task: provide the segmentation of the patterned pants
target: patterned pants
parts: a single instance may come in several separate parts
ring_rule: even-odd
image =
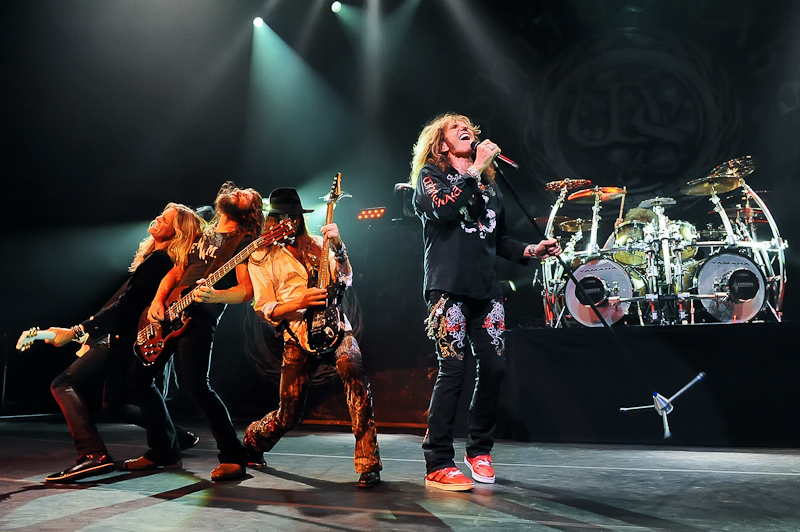
[[[493,434],[501,382],[505,373],[504,324],[504,310],[502,299],[478,300],[458,296],[438,291],[431,291],[428,295],[430,314],[426,321],[428,336],[435,341],[439,367],[437,379],[432,393],[428,419],[428,429],[422,445],[426,461],[426,468],[429,473],[444,467],[454,467],[453,428],[458,402],[462,391],[467,365],[467,354],[472,352],[477,364],[477,375],[468,414],[468,435],[465,453],[471,457],[490,453],[493,447]]]
[[[260,419],[250,424],[245,433],[244,442],[247,447],[255,451],[266,452],[272,449],[282,436],[298,424],[301,419],[308,394],[310,381],[321,361],[318,357],[301,349],[294,341],[287,341],[284,346],[281,371],[279,408]],[[337,371],[342,378],[356,443],[354,457],[354,466],[357,473],[380,471],[382,467],[377,438],[371,392],[367,377],[363,369],[361,353],[353,334],[347,333],[332,357]]]

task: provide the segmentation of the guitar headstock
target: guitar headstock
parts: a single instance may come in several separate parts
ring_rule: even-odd
[[[260,247],[272,244],[291,237],[295,231],[295,224],[289,217],[279,223],[265,230],[258,242],[257,247]]]
[[[18,341],[16,345],[16,349],[21,352],[23,352],[31,347],[31,344],[35,341],[40,330],[37,326],[23,332],[20,336]]]
[[[339,171],[334,178],[330,193],[325,197],[326,202],[329,204],[337,203],[335,202],[342,196],[341,183],[341,174]]]

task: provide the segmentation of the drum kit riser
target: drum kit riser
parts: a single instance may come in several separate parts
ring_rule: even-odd
[[[775,221],[762,199],[744,180],[755,168],[751,156],[725,162],[705,177],[687,183],[680,192],[692,196],[707,195],[721,221],[720,228],[697,232],[696,226],[686,221],[669,219],[666,208],[676,203],[675,199],[658,197],[643,201],[627,214],[642,217],[627,219],[616,227],[611,239],[601,248],[597,241],[601,204],[621,197],[620,220],[627,189],[615,187],[597,187],[568,192],[592,184],[586,179],[549,182],[544,189],[560,193],[546,221],[545,234],[554,238],[556,228],[572,234],[559,259],[542,260],[542,293],[547,324],[552,327],[568,326],[574,322],[587,326],[601,326],[602,322],[592,308],[592,303],[607,324],[631,322],[646,325],[695,324],[697,310],[703,314],[701,321],[732,323],[747,322],[761,317],[782,321],[781,307],[786,283],[785,258],[786,241],[781,238]],[[557,215],[565,200],[577,203],[592,203],[592,219],[588,221]],[[718,194],[740,189],[744,203],[725,210]],[[771,239],[759,240],[756,235],[756,222],[768,224]],[[587,228],[591,237],[582,250],[577,249]],[[571,279],[565,268],[573,268]],[[573,278],[582,286],[577,290]]]

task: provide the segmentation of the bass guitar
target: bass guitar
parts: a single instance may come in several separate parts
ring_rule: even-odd
[[[194,301],[194,289],[182,286],[174,289],[165,302],[165,319],[156,323],[151,323],[147,317],[149,306],[143,313],[139,321],[139,329],[134,346],[134,352],[144,366],[153,365],[171,340],[182,334],[191,319],[182,312]],[[208,276],[199,286],[211,287],[239,264],[243,262],[257,249],[271,245],[293,234],[295,230],[294,224],[288,218],[270,229],[243,249],[212,274]]]
[[[340,325],[343,321],[343,314],[341,308],[341,300],[346,286],[343,280],[330,284],[331,277],[329,265],[329,240],[324,237],[317,275],[316,287],[327,290],[326,305],[310,307],[306,310],[305,316],[308,333],[307,350],[315,354],[319,355],[337,348],[345,334]],[[336,173],[330,193],[327,199],[327,209],[325,225],[332,223],[335,204],[341,196],[341,173]]]

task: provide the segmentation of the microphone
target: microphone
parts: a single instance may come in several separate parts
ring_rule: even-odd
[[[501,154],[496,154],[496,158],[511,166],[516,169],[520,166],[509,158]],[[474,152],[480,143],[481,142],[474,140],[470,145]]]

